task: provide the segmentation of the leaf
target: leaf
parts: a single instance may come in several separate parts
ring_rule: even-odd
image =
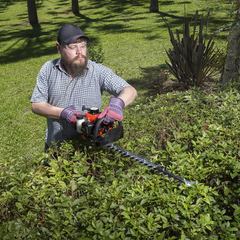
[[[110,206],[110,208],[114,208],[118,205],[116,203],[112,203]]]
[[[156,151],[155,147],[152,145],[151,148],[151,152],[153,155]]]
[[[100,230],[103,229],[103,222],[100,220],[98,220],[96,224],[96,229]]]
[[[167,144],[170,149],[172,149],[173,148],[171,142],[169,141],[167,141]]]
[[[130,229],[131,235],[133,236],[137,236],[136,231],[134,229]]]
[[[188,209],[188,205],[184,203],[183,204],[184,207],[187,211]]]
[[[209,204],[210,204],[210,201],[208,196],[207,196],[202,200],[204,201]]]
[[[152,229],[152,225],[150,221],[148,221],[147,226],[150,231]]]
[[[162,240],[163,239],[165,235],[165,231],[163,231],[159,237],[158,236],[157,240]]]
[[[59,181],[59,184],[62,189],[66,189],[66,185],[65,182],[61,181]]]
[[[103,161],[105,164],[109,164],[110,160],[106,158],[104,158]]]
[[[82,199],[75,199],[72,204],[72,206],[74,206],[82,202]]]
[[[92,176],[89,182],[90,183],[92,184],[94,181],[95,177],[93,176]]]
[[[141,206],[145,204],[148,200],[149,199],[144,198],[146,199],[143,199],[140,203]]]
[[[163,229],[167,228],[168,226],[169,228],[169,223],[167,222],[168,223],[164,223],[162,226]]]
[[[23,207],[21,203],[20,202],[16,202],[15,205],[16,205],[18,209],[23,209]]]
[[[240,213],[240,208],[238,208],[234,211],[234,215],[239,215]]]
[[[88,166],[84,167],[83,167],[80,169],[79,170],[80,173],[83,174],[87,172],[89,168]]]
[[[226,196],[232,191],[230,189],[225,186],[224,187],[224,195]]]
[[[91,232],[95,232],[95,228],[94,230],[93,227],[89,225],[86,229]]]
[[[64,165],[68,166],[69,164],[70,166],[70,162],[64,159],[63,161]]]
[[[235,227],[233,227],[228,230],[230,231],[237,231],[235,232],[239,231],[239,229]]]
[[[148,234],[149,234],[149,233],[148,229],[144,228],[146,227],[140,226],[140,229],[144,232]]]
[[[238,174],[238,172],[233,172],[235,173],[230,173],[230,175],[232,179],[236,177]]]
[[[42,232],[46,233],[44,232],[49,233],[50,233],[48,229],[44,227],[41,227]]]
[[[125,206],[124,205],[120,205],[119,208],[122,210],[126,210]]]
[[[125,218],[130,219],[130,217],[128,213],[124,211],[124,212],[121,213],[121,216],[122,214]]]
[[[24,179],[27,175],[28,174],[21,173],[20,176],[21,181],[25,180]]]

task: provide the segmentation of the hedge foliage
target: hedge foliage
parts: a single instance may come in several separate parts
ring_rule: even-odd
[[[239,108],[240,95],[234,87],[207,95],[199,89],[193,89],[186,92],[177,92],[159,96],[155,99],[149,99],[148,104],[142,104],[126,111],[124,120],[125,136],[116,144],[141,156],[146,157],[175,174],[195,182],[191,187],[187,187],[155,173],[142,166],[105,149],[83,148],[77,147],[76,143],[67,143],[38,159],[28,159],[24,158],[4,160],[0,162],[1,173],[0,206],[0,239],[161,239],[238,239],[240,235],[240,212],[239,195],[240,191],[239,174],[240,165],[239,160],[240,153],[239,146],[240,131],[239,126]],[[45,166],[46,160],[50,166]]]

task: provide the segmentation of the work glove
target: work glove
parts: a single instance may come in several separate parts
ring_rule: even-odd
[[[105,124],[107,124],[111,122],[118,121],[122,121],[123,117],[123,113],[122,111],[125,105],[124,101],[122,99],[114,97],[111,97],[109,103],[109,104],[106,109],[102,112],[100,114],[98,117],[98,119],[105,117],[104,121],[102,122]]]
[[[60,116],[61,118],[66,120],[70,125],[71,126],[75,128],[76,128],[76,123],[77,119],[76,116],[79,115],[83,115],[83,114],[77,111],[76,110],[74,107],[75,106],[71,106],[66,108],[61,112]]]

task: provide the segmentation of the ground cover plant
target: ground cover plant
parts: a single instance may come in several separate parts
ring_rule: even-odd
[[[80,1],[80,15],[72,15],[70,1],[39,1],[38,13],[39,25],[32,27],[27,21],[26,1],[8,1],[8,5],[0,3],[1,37],[0,79],[1,83],[0,97],[2,117],[0,127],[1,131],[0,148],[1,157],[0,164],[0,239],[239,239],[239,130],[239,99],[238,86],[232,86],[222,90],[212,87],[204,90],[192,89],[186,92],[175,92],[151,97],[146,87],[153,80],[155,72],[166,72],[167,68],[165,63],[167,56],[165,49],[169,49],[171,45],[167,29],[159,13],[149,14],[150,3],[143,1]],[[57,150],[58,160],[51,154],[43,154],[44,141],[45,119],[32,114],[29,103],[39,69],[47,60],[59,57],[55,47],[57,29],[64,23],[77,23],[91,39],[93,56],[131,83],[137,88],[139,96],[134,103],[125,109],[124,125],[125,135],[118,145],[165,167],[171,172],[196,183],[193,187],[188,188],[153,172],[116,154],[103,150],[80,148],[76,142],[66,144]],[[229,19],[225,12],[231,3],[212,1],[193,1],[187,3],[183,1],[173,1],[160,3],[160,10],[172,28],[182,28],[184,17],[194,17],[196,9],[205,16],[210,12],[210,19],[207,34],[211,35],[218,29],[228,25]],[[214,40],[219,48],[226,49],[226,32],[220,32]],[[106,106],[108,96],[104,95],[103,99]],[[48,160],[50,167],[43,165]]]

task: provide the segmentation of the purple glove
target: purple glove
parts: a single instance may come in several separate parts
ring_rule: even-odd
[[[125,105],[124,101],[122,99],[114,97],[111,97],[110,100],[109,104],[106,109],[102,112],[100,114],[98,117],[98,119],[105,117],[103,124],[107,124],[110,122],[118,121],[122,121],[123,117],[123,113],[122,111]]]
[[[73,106],[71,106],[66,108],[61,112],[60,116],[61,118],[66,120],[70,125],[71,126],[75,128],[76,126],[76,122],[77,120],[76,115],[83,115],[83,114],[77,111],[76,110]]]

